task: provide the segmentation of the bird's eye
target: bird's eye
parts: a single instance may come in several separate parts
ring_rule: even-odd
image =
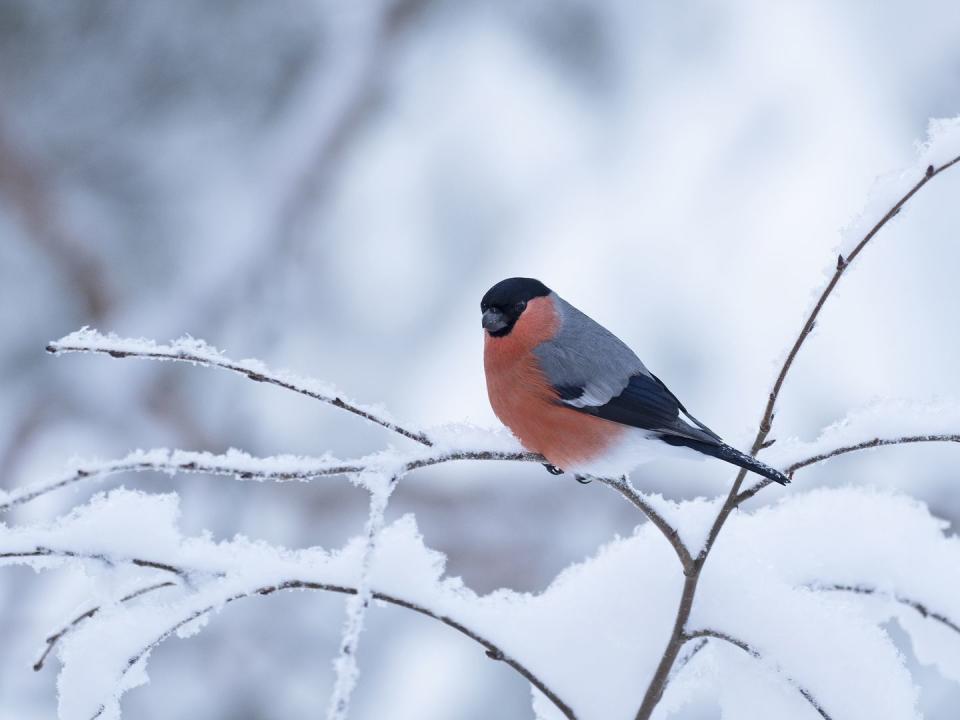
[[[520,302],[516,303],[514,307],[517,313],[522,313],[524,309],[525,309],[527,304],[524,300]]]

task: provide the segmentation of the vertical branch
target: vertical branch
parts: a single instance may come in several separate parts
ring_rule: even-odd
[[[356,656],[367,610],[373,595],[371,583],[371,573],[379,536],[383,526],[386,506],[398,480],[398,475],[393,475],[389,479],[385,488],[371,492],[368,520],[366,526],[366,538],[360,561],[360,574],[356,593],[347,601],[347,614],[342,633],[339,655],[334,663],[336,679],[327,712],[327,720],[346,720],[352,695],[359,673]]]

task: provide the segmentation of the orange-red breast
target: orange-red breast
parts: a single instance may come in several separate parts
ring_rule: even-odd
[[[747,469],[784,485],[790,481],[784,474],[725,444],[718,435],[691,415],[663,383],[645,367],[633,351],[609,331],[558,296],[537,279],[511,277],[494,285],[480,301],[485,333],[484,362],[488,394],[494,412],[528,450],[541,454],[555,468],[585,476],[614,477],[630,473],[636,466],[672,448],[714,457]]]

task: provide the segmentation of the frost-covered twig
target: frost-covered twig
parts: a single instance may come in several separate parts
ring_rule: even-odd
[[[891,438],[874,438],[814,455],[793,463],[782,471],[791,478],[796,471],[841,455],[853,452],[885,446],[933,442],[949,442],[960,443],[960,434],[931,434],[927,435],[914,435]],[[737,496],[737,503],[739,504],[753,496],[773,481],[763,479]]]
[[[338,659],[334,663],[336,678],[327,713],[327,720],[346,720],[352,695],[359,674],[356,659],[360,635],[364,626],[366,612],[373,595],[371,584],[371,572],[380,534],[384,524],[384,516],[389,499],[399,479],[398,475],[392,475],[384,486],[371,492],[368,517],[365,529],[365,541],[360,563],[360,574],[356,592],[347,603],[347,615],[342,632]]]
[[[60,640],[78,627],[84,621],[93,617],[102,610],[102,606],[94,606],[76,617],[58,630],[47,637],[45,641],[47,646],[34,664],[32,670],[37,671],[42,669],[47,658]],[[165,581],[140,588],[120,598],[117,602],[124,603],[146,594],[163,588],[176,586],[175,582]]]
[[[928,165],[923,175],[867,232],[845,257],[841,254],[838,258],[834,272],[802,326],[783,363],[769,394],[750,453],[754,457],[765,446],[772,427],[776,403],[794,361],[811,332],[822,309],[848,268],[867,245],[888,222],[899,213],[909,200],[934,177],[960,162],[959,155],[939,166]],[[700,575],[715,541],[732,511],[739,506],[742,486],[747,473],[747,469],[741,469],[736,476],[725,501],[718,512],[703,547],[695,560],[692,570],[685,572],[685,581],[679,602],[672,632],[636,715],[636,720],[649,720],[661,698],[671,675],[672,669],[686,640],[686,626],[692,610]]]
[[[923,617],[931,619],[941,624],[956,633],[960,634],[960,625],[942,613],[931,610],[925,604],[914,599],[897,594],[892,594],[870,586],[858,584],[852,585],[846,584],[818,585],[812,588],[819,591],[847,592],[857,594],[883,597],[911,608]]]
[[[533,453],[490,449],[446,449],[414,454],[404,461],[403,456],[375,455],[354,460],[340,460],[326,456],[321,457],[278,456],[256,457],[235,449],[222,454],[158,448],[144,451],[137,450],[120,459],[84,462],[65,476],[54,481],[29,485],[4,493],[0,490],[0,513],[36,499],[46,494],[83,481],[100,479],[123,472],[155,472],[170,475],[185,473],[231,477],[242,480],[286,482],[291,481],[308,481],[314,478],[341,475],[357,475],[400,463],[400,471],[404,473],[439,464],[457,461],[496,461],[545,462],[542,457]],[[675,529],[624,479],[595,478],[621,494],[648,517],[673,547],[685,569],[691,567],[692,557]]]
[[[421,605],[387,593],[372,590],[371,598],[408,609],[441,622],[483,646],[489,658],[503,662],[515,670],[549,699],[567,720],[578,720],[570,706],[566,703],[533,672],[494,643],[455,619],[436,613]],[[126,674],[154,649],[180,629],[226,605],[241,599],[272,594],[279,591],[294,590],[318,590],[357,596],[357,589],[347,586],[299,580],[290,580],[281,583],[257,587],[245,592],[235,593],[219,602],[190,612],[163,632],[146,646],[129,658],[123,674]],[[101,716],[105,708],[101,707],[90,719],[94,720]]]
[[[179,473],[193,473],[233,477],[242,480],[277,481],[304,481],[318,477],[362,472],[366,467],[359,463],[345,462],[327,457],[274,456],[265,458],[255,457],[234,449],[222,454],[157,448],[145,451],[137,450],[120,459],[83,462],[65,476],[54,481],[29,485],[4,493],[0,490],[0,512],[29,502],[43,495],[82,481],[100,479],[117,473],[152,471],[171,475]]]
[[[742,650],[761,662],[768,662],[760,652],[745,642],[726,633],[710,629],[702,629],[690,633],[686,635],[687,640],[699,638],[714,639],[721,640]],[[799,692],[824,720],[833,720],[830,716],[809,690],[796,681],[780,673],[783,678]]]
[[[92,560],[102,563],[108,567],[123,563],[129,563],[139,567],[155,569],[176,575],[185,581],[189,579],[188,571],[164,562],[140,558],[123,558],[112,556],[102,553],[90,553],[71,550],[42,547],[37,547],[30,550],[0,552],[0,559],[54,558],[69,559]]]
[[[216,348],[194,338],[186,337],[167,344],[159,344],[152,340],[119,337],[114,334],[104,335],[95,330],[86,327],[49,344],[45,350],[55,355],[74,352],[106,354],[116,358],[128,357],[190,363],[206,367],[220,368],[243,375],[255,381],[269,383],[337,407],[426,446],[431,446],[432,442],[423,431],[410,429],[394,422],[378,409],[347,400],[333,387],[325,383],[285,371],[273,371],[260,361],[251,359],[231,360]]]

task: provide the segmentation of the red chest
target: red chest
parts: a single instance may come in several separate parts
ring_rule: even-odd
[[[568,468],[591,458],[607,449],[624,431],[620,426],[559,404],[557,395],[540,369],[532,349],[555,334],[559,322],[549,298],[539,298],[530,302],[511,332],[503,338],[485,336],[484,359],[488,395],[495,414],[517,437],[527,450],[542,454],[552,463],[561,468]]]

